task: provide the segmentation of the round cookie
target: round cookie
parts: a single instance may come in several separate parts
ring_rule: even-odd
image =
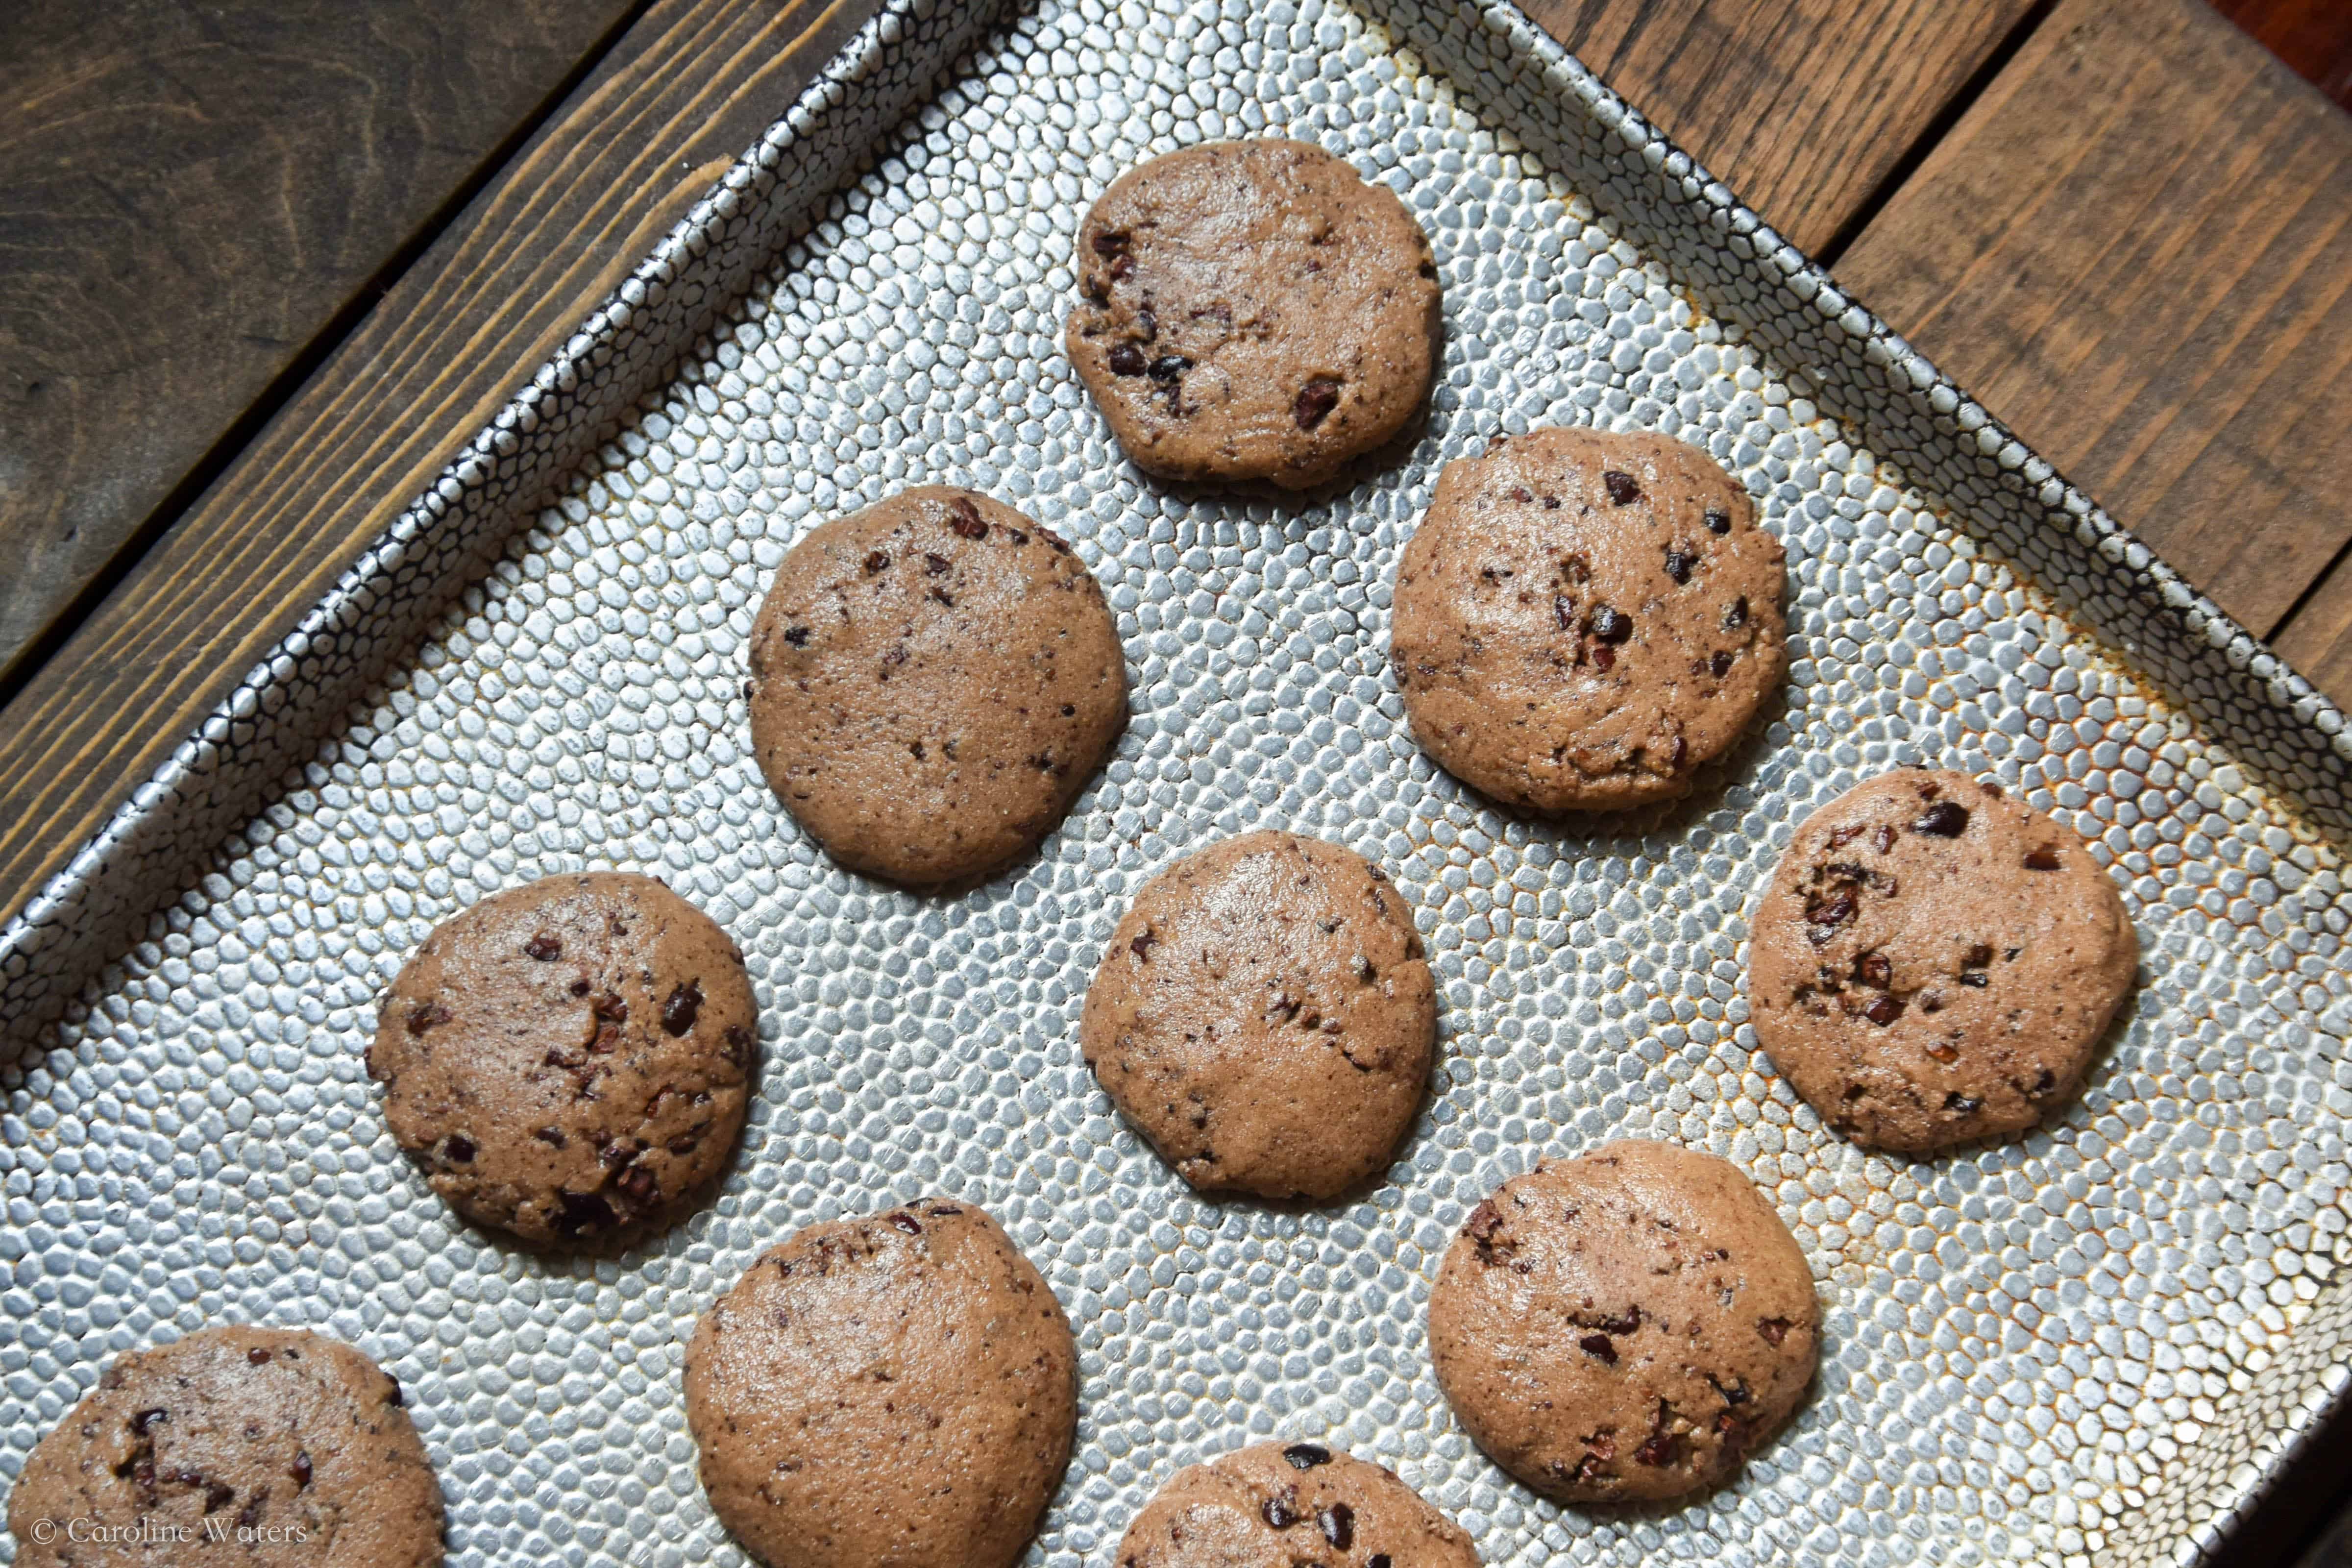
[[[1865,783],[1821,808],[1800,827],[1751,919],[1748,997],[1757,1038],[1777,1068],[1831,1127],[1867,1147],[1921,1155],[1976,1138],[2024,1131],[2076,1092],[2098,1041],[2135,982],[2138,942],[2118,889],[2073,831],[1963,773],[1907,767]]]
[[[1390,657],[1416,741],[1443,768],[1496,800],[1538,813],[1616,810],[1685,795],[1701,765],[1730,750],[1785,674],[1784,547],[1757,523],[1746,492],[1701,449],[1658,436],[1551,426],[1493,443],[1484,456],[1446,465],[1427,513],[1399,557]]]
[[[1309,1563],[1328,1568],[1476,1568],[1479,1558],[1469,1535],[1384,1468],[1309,1442],[1257,1444],[1179,1471],[1136,1516],[1123,1536],[1114,1561],[1122,1568],[1296,1568]]]
[[[1100,197],[1079,228],[1076,259],[1081,301],[1066,321],[1066,351],[1129,457],[1145,472],[1175,480],[1228,483],[1264,480],[1293,490],[1321,485],[1405,428],[1428,396],[1442,333],[1437,274],[1426,237],[1390,188],[1365,183],[1347,162],[1306,142],[1262,140],[1205,144],[1149,161],[1121,175]]]
[[[1419,1109],[1435,1047],[1435,984],[1405,900],[1380,869],[1343,847],[1286,833],[1262,830],[1226,840],[1168,867],[1147,884],[1116,930],[1086,999],[1079,1037],[1086,1059],[1124,1117],[1195,1188],[1326,1199],[1351,1189],[1383,1170]]]
[[[1440,1387],[1471,1437],[1503,1468],[1535,1489],[1570,1503],[1668,1499],[1720,1482],[1794,1409],[1814,1373],[1819,1346],[1819,1307],[1805,1258],[1771,1205],[1738,1169],[1714,1156],[1655,1142],[1621,1141],[1513,1178],[1475,1207],[1444,1259],[1430,1299],[1430,1350]]]
[[[1126,668],[1115,623],[1097,581],[1062,539],[1012,509],[967,490],[924,486],[816,528],[785,557],[758,614],[750,644],[751,729],[759,766],[782,805],[835,860],[856,871],[917,887],[961,882],[995,871],[1027,853],[1055,827],[1101,765],[1127,720]]]
[[[232,1560],[247,1568],[433,1568],[443,1562],[443,1503],[437,1482],[394,1382],[362,1353],[342,1343],[304,1331],[225,1325],[117,1358],[87,1397],[31,1452],[8,1500],[8,1524],[17,1542],[17,1568],[145,1568],[174,1559],[172,1543],[187,1543],[195,1558]]]
[[[383,1002],[366,1067],[384,1087],[384,1116],[398,1143],[420,1163],[433,1189],[465,1217],[540,1244],[594,1240],[664,1216],[722,1170],[742,1125],[757,1035],[756,1006],[740,952],[721,927],[655,879],[611,871],[553,877],[491,895],[438,926],[401,970]]]
[[[1024,1552],[1064,1473],[1076,1431],[1076,1357],[1068,1322],[1046,1283],[987,1213],[965,1202],[931,1197],[866,1217],[809,1226],[764,1254],[700,1321],[686,1352],[687,1415],[713,1510],[746,1550],[771,1568],[1007,1567]]]

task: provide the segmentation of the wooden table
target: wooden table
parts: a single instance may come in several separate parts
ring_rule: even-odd
[[[177,0],[17,6],[0,66],[0,917],[19,907],[263,653],[872,11],[873,0],[279,0],[191,6]],[[2344,0],[2227,0],[2317,88],[2200,0],[1521,0],[1543,26],[2039,450],[2340,701],[2352,695],[2352,6]],[[2352,1475],[2351,1429],[2332,1435],[2240,1543],[2240,1562],[2284,1562]]]

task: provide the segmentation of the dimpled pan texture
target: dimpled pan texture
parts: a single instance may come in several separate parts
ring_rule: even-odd
[[[1389,1464],[1501,1565],[2175,1563],[2211,1541],[2343,1380],[2350,1025],[2336,715],[1504,8],[1279,0],[1036,0],[965,56],[943,44],[978,13],[908,0],[799,121],[874,152],[700,343],[638,335],[759,223],[758,192],[808,167],[803,141],[767,145],[627,306],[628,331],[597,329],[238,700],[190,759],[0,953],[12,1007],[58,984],[67,937],[143,886],[136,935],[73,974],[74,1006],[0,1074],[0,1371],[19,1417],[0,1433],[0,1481],[122,1352],[215,1321],[302,1319],[366,1346],[404,1384],[448,1497],[451,1557],[487,1568],[737,1568],[694,1472],[677,1361],[698,1317],[779,1237],[940,1189],[985,1205],[1067,1307],[1085,1367],[1082,1429],[1033,1561],[1097,1568],[1168,1475],[1259,1437],[1318,1441]],[[1659,431],[1705,447],[1789,549],[1790,677],[1718,780],[1675,805],[1568,825],[1517,820],[1434,767],[1410,736],[1387,659],[1395,563],[1447,461],[1559,423]],[[845,871],[794,830],[757,770],[740,688],[758,601],[789,548],[825,521],[931,482],[993,495],[1062,534],[1101,584],[1132,662],[1132,720],[1100,773],[1020,869],[954,898],[922,898]],[[707,1205],[614,1257],[526,1258],[452,1218],[385,1133],[361,1058],[383,990],[433,925],[500,888],[598,866],[656,873],[741,940],[766,1033],[741,1149]],[[1921,1163],[1870,1153],[1826,1128],[1760,1055],[1743,1002],[1748,912],[1800,822],[1853,784],[1915,760],[1991,780],[2084,837],[2142,936],[2141,984],[2080,1095],[2034,1133]],[[1475,1204],[1539,1158],[1623,1137],[1661,1137],[1730,1159],[1785,1216],[1820,1286],[1824,1355],[1811,1399],[1724,1487],[1673,1510],[1576,1510],[1532,1495],[1478,1451],[1438,1394],[1423,1326],[1437,1261]],[[1083,211],[1127,167],[1190,144],[1267,133],[1310,139],[1394,191],[1433,240],[1449,321],[1426,430],[1392,462],[1313,506],[1162,490],[1128,466],[1061,350]],[[1428,1110],[1387,1180],[1351,1202],[1302,1210],[1194,1195],[1117,1118],[1078,1048],[1083,994],[1121,912],[1166,864],[1260,827],[1343,842],[1391,872],[1425,942],[1442,1023]],[[682,365],[475,572],[466,533],[545,492],[545,432],[614,378]],[[877,96],[953,67],[905,125],[875,122]],[[236,795],[236,772],[299,723],[301,746]],[[154,879],[161,844],[202,833],[200,868]]]

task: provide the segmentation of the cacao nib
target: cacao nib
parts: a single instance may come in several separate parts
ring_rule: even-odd
[[[945,574],[951,568],[952,563],[946,558],[932,552],[926,552],[924,557],[928,574],[934,575]]]
[[[1302,1442],[1290,1445],[1284,1449],[1284,1458],[1296,1469],[1304,1471],[1330,1462],[1332,1456],[1328,1449],[1318,1445]]]
[[[1129,944],[1130,950],[1139,962],[1149,963],[1149,948],[1158,941],[1154,934],[1147,931],[1131,941]]]
[[[1769,1318],[1758,1321],[1757,1331],[1768,1344],[1777,1348],[1782,1344],[1791,1325],[1788,1321],[1776,1318]]]
[[[1125,230],[1099,231],[1093,236],[1090,242],[1091,247],[1097,255],[1108,257],[1123,253],[1128,247],[1130,237]]]
[[[1728,674],[1734,662],[1732,655],[1727,651],[1717,651],[1711,658],[1709,668],[1713,676],[1718,679]]]
[[[1613,1342],[1608,1335],[1596,1333],[1584,1336],[1579,1340],[1580,1348],[1607,1365],[1616,1365],[1618,1357]]]
[[[1573,629],[1575,601],[1571,597],[1564,595],[1555,595],[1553,602],[1555,618],[1559,629],[1565,631]]]
[[[905,1233],[911,1235],[920,1235],[922,1228],[918,1221],[912,1215],[900,1212],[894,1212],[887,1216],[887,1220],[890,1225]]]
[[[1311,430],[1318,426],[1336,405],[1339,395],[1339,384],[1329,379],[1320,377],[1308,381],[1297,395],[1294,404],[1294,421],[1301,430]]]
[[[990,530],[974,504],[968,497],[957,496],[948,503],[949,525],[959,537],[974,540],[985,539]]]
[[[1633,1457],[1636,1462],[1647,1467],[1661,1468],[1673,1464],[1679,1455],[1679,1438],[1671,1433],[1658,1433],[1648,1438],[1635,1452]]]
[[[1890,1026],[1903,1016],[1906,1006],[1904,1000],[1889,995],[1882,995],[1874,999],[1864,1011],[1864,1016],[1873,1024],[1881,1027]]]
[[[674,1037],[682,1037],[694,1027],[703,998],[698,980],[690,979],[674,988],[662,1006],[661,1022],[665,1031]]]
[[[1184,356],[1171,353],[1156,358],[1149,365],[1148,374],[1152,380],[1164,384],[1175,383],[1194,363]]]
[[[863,563],[865,572],[869,575],[877,574],[888,567],[890,563],[890,557],[884,552],[877,550],[868,552]]]
[[[553,932],[541,931],[533,936],[525,945],[523,950],[530,958],[541,962],[551,962],[560,958],[562,952],[562,942]]]
[[[314,1472],[312,1462],[306,1450],[298,1450],[290,1467],[290,1474],[299,1489],[306,1489],[310,1485]]]
[[[1606,470],[1603,475],[1604,486],[1612,503],[1618,506],[1626,505],[1638,499],[1642,493],[1638,482],[1633,475],[1619,470]]]
[[[1942,801],[1930,805],[1912,825],[1913,830],[1921,834],[1953,838],[1959,837],[1967,828],[1970,816],[1966,808],[1949,801]]]
[[[453,1016],[448,1008],[437,1003],[425,1003],[411,1006],[405,1016],[405,1028],[412,1037],[423,1036],[429,1028],[450,1022]]]
[[[250,1364],[259,1365],[268,1363],[272,1358],[272,1353],[267,1347],[254,1347],[247,1352],[247,1360]]]
[[[1864,984],[1883,989],[1890,984],[1892,977],[1891,961],[1882,952],[1869,952],[1862,955],[1855,961],[1853,977]]]
[[[1727,514],[1718,510],[1709,509],[1704,515],[1705,525],[1712,532],[1719,536],[1727,534],[1731,527],[1731,521]]]
[[[604,993],[592,999],[591,1007],[593,1016],[607,1022],[617,1024],[625,1022],[628,1010],[625,1000],[610,993]]]

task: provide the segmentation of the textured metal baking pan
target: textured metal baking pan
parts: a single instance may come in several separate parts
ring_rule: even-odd
[[[2219,1539],[2346,1381],[2347,1293],[2346,747],[2341,715],[2099,513],[1508,7],[1388,0],[1053,0],[999,10],[898,0],[75,864],[0,936],[0,1005],[16,1041],[0,1073],[0,1377],[9,1394],[0,1481],[118,1351],[227,1318],[311,1324],[359,1342],[402,1378],[448,1494],[453,1562],[656,1565],[740,1561],[703,1505],[680,1411],[679,1354],[694,1319],[758,1249],[808,1220],[942,1188],[988,1205],[1044,1268],[1079,1329],[1085,1384],[1078,1452],[1032,1560],[1100,1563],[1134,1509],[1175,1467],[1265,1433],[1328,1438],[1391,1465],[1474,1531],[1489,1563],[2187,1563]],[[1790,549],[1793,675],[1753,742],[1680,807],[1566,827],[1507,818],[1433,769],[1411,743],[1383,657],[1391,567],[1443,463],[1500,433],[1565,419],[1666,430],[1702,442],[1746,482]],[[1069,535],[1108,587],[1133,666],[1134,720],[1108,770],[1033,863],[960,898],[912,898],[832,869],[779,812],[744,751],[740,647],[770,570],[806,526],[906,482],[979,486]],[[1755,1056],[1739,996],[1745,903],[1800,817],[1855,779],[1909,758],[1981,771],[2078,826],[2121,871],[2146,952],[2141,985],[2074,1107],[2034,1137],[1916,1164],[1868,1156],[1826,1133]],[[390,1143],[360,1060],[379,990],[429,924],[495,887],[590,865],[655,871],[714,913],[747,948],[764,1013],[762,1089],[737,1164],[706,1210],[637,1251],[592,1260],[526,1257],[454,1223]],[[1502,1479],[1451,1422],[1426,1365],[1423,1308],[1437,1254],[1471,1202],[1542,1154],[1633,1133],[1720,1151],[1774,1194],[1813,1264],[1827,1309],[1826,1360],[1811,1403],[1733,1485],[1680,1508],[1564,1512]],[[1078,214],[1122,167],[1194,140],[1275,132],[1316,139],[1399,191],[1435,242],[1447,300],[1443,381],[1416,446],[1350,487],[1294,504],[1160,490],[1123,466],[1056,346]],[[1444,1038],[1433,1099],[1387,1183],[1355,1204],[1305,1211],[1198,1199],[1120,1127],[1082,1066],[1073,1029],[1097,951],[1132,889],[1167,858],[1228,832],[1273,824],[1321,834],[1381,859],[1413,900],[1440,978]]]

